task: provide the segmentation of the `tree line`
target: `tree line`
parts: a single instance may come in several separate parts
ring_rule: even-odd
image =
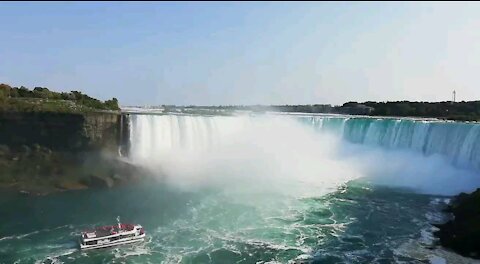
[[[338,106],[334,106],[327,104],[297,105],[230,105],[208,106],[185,106],[161,105],[165,110],[180,109],[192,109],[227,110],[243,110],[261,112],[269,111],[284,112],[323,113],[346,114],[359,115],[382,116],[413,117],[419,117],[436,118],[463,121],[480,121],[480,101],[468,101],[454,102],[450,101],[438,102],[418,102],[402,101],[380,102],[369,101],[361,103],[351,101]]]
[[[469,121],[480,121],[480,101],[468,101],[454,102],[450,101],[436,102],[414,102],[406,101],[384,102],[375,102],[369,101],[361,104],[374,108],[370,114],[376,116],[400,116],[423,117],[441,118],[450,120]]]
[[[4,103],[4,104],[10,100],[21,99],[34,99],[57,100],[71,101],[78,105],[90,108],[102,110],[120,110],[117,99],[113,98],[104,102],[97,99],[89,96],[78,91],[64,92],[58,92],[52,91],[47,88],[43,87],[36,87],[32,90],[29,89],[23,86],[19,87],[11,87],[10,85],[1,83],[0,86],[0,104]]]

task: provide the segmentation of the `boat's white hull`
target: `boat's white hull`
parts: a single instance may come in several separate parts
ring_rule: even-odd
[[[145,237],[145,234],[142,235],[130,238],[127,238],[119,240],[108,242],[103,243],[99,244],[91,245],[80,244],[80,248],[83,250],[94,249],[104,248],[111,247],[115,246],[128,244],[140,242],[144,241]]]

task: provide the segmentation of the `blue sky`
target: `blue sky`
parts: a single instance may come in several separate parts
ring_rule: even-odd
[[[459,100],[480,100],[479,72],[480,68],[480,3],[300,3],[296,2],[218,3],[177,3],[105,2],[71,3],[15,3],[1,2],[0,7],[0,81],[14,85],[45,86],[58,91],[79,90],[102,99],[117,97],[123,105],[194,104],[198,105],[239,104],[296,104],[327,103],[338,104],[351,100],[426,100],[430,101],[449,100],[455,88]]]

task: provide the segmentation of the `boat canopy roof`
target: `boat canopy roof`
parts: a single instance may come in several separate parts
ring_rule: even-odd
[[[132,224],[121,224],[119,225],[112,225],[96,227],[95,229],[91,230],[85,230],[82,234],[84,238],[91,238],[100,237],[118,234],[118,233],[123,232],[133,231],[135,229],[136,225]]]

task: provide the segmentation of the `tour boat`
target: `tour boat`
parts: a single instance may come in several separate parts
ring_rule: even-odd
[[[93,230],[85,231],[81,233],[80,245],[80,249],[95,249],[127,244],[144,241],[145,237],[145,231],[141,225],[133,224],[124,224],[120,223],[119,217],[117,217],[117,225],[107,226],[98,227]]]

